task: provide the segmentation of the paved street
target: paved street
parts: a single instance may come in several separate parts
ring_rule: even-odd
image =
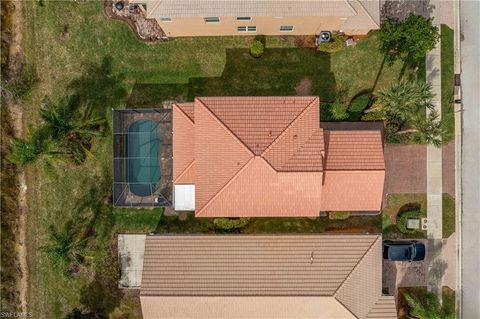
[[[460,1],[460,8],[461,30],[463,38],[461,44],[462,74],[461,78],[463,99],[463,118],[462,191],[462,238],[461,255],[462,253],[461,278],[462,294],[461,311],[462,319],[475,319],[480,318],[480,273],[479,269],[480,263],[480,207],[479,203],[480,197],[480,85],[479,75],[480,71],[480,1]]]

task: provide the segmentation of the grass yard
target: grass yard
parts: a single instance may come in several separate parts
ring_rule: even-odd
[[[441,116],[446,129],[449,133],[451,139],[454,139],[455,121],[455,117],[453,101],[454,97],[454,34],[452,29],[445,25],[441,25],[441,68],[442,76],[441,83],[442,93],[441,100],[442,112]]]
[[[427,217],[427,197],[425,193],[418,193],[416,194],[389,194],[386,198],[386,204],[382,213],[382,224],[383,234],[385,238],[399,239],[400,238],[426,238],[426,231],[419,231],[414,234],[402,234],[396,226],[396,218],[399,211],[400,211],[408,205],[414,204],[422,212],[421,217]],[[455,200],[449,194],[443,194],[442,202],[443,208],[443,217],[442,224],[443,238],[448,238],[455,230]]]
[[[247,226],[237,231],[237,233],[246,234],[271,233],[314,233],[331,232],[354,233],[377,233],[381,232],[381,215],[373,215],[371,216],[357,216],[351,217],[345,220],[331,220],[327,217],[317,218],[251,218]],[[188,214],[184,220],[176,216],[162,216],[159,221],[158,225],[154,232],[157,233],[226,233],[214,227],[213,219],[205,218],[195,218],[193,214]]]
[[[46,100],[57,101],[71,94],[79,95],[85,102],[103,110],[110,119],[111,108],[130,106],[138,107],[159,105],[165,99],[191,99],[196,95],[270,95],[313,94],[327,100],[340,96],[346,101],[362,92],[380,89],[399,78],[403,65],[382,66],[382,57],[377,50],[378,44],[375,35],[361,41],[355,46],[329,56],[316,53],[312,49],[296,48],[294,38],[266,38],[266,55],[257,61],[246,54],[252,39],[248,37],[196,38],[177,39],[167,43],[151,44],[140,43],[126,24],[108,19],[103,14],[103,3],[99,1],[84,1],[59,3],[52,1],[31,1],[25,3],[26,24],[25,45],[26,68],[35,72],[38,80],[24,101],[26,128],[39,124],[38,111]],[[112,141],[109,131],[103,136],[95,139],[90,156],[81,166],[60,162],[51,170],[46,171],[39,167],[28,167],[27,172],[29,214],[28,218],[29,308],[36,318],[63,318],[75,309],[96,314],[108,314],[110,318],[139,318],[138,299],[117,289],[116,280],[118,275],[115,244],[115,232],[211,232],[211,221],[188,218],[183,222],[174,217],[162,217],[162,210],[111,209]],[[41,249],[47,241],[50,226],[63,230],[70,223],[87,225],[89,233],[87,266],[78,273],[67,279],[53,268]],[[380,230],[380,216],[352,217],[345,221],[298,219],[255,219],[244,229],[244,233],[265,232],[307,232]],[[413,70],[406,70],[405,75],[414,76]]]

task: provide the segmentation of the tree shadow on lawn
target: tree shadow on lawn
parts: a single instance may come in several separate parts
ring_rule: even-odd
[[[251,57],[248,49],[226,49],[226,65],[220,77],[210,77],[190,78],[188,83],[150,84],[139,83],[135,84],[127,102],[127,107],[152,107],[161,105],[162,101],[172,100],[181,101],[193,101],[196,96],[287,96],[296,95],[295,87],[307,76],[312,82],[311,95],[319,96],[322,102],[333,102],[337,94],[336,89],[336,80],[331,68],[331,60],[330,55],[319,54],[307,48],[280,48],[278,49],[266,49],[264,55],[258,59]]]
[[[103,59],[101,64],[97,64],[91,63],[84,65],[81,76],[71,82],[68,87],[72,94],[78,96],[81,104],[85,106],[92,112],[101,117],[105,117],[109,109],[116,108],[120,106],[125,100],[128,94],[125,84],[125,73],[113,73],[113,60],[111,56],[107,55]]]

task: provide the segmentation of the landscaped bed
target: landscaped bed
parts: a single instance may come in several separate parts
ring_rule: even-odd
[[[422,230],[414,231],[405,231],[405,227],[398,227],[397,222],[406,222],[405,218],[398,218],[403,214],[411,212],[415,212],[409,219],[427,217],[427,197],[425,193],[417,193],[415,194],[388,194],[386,197],[386,202],[382,212],[382,222],[383,234],[385,238],[397,239],[404,238],[426,238],[427,232]],[[455,200],[449,194],[443,194],[443,218],[442,222],[443,228],[443,238],[448,238],[455,230]]]

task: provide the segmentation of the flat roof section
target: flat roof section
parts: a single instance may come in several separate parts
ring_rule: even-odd
[[[195,185],[185,185],[174,185],[174,207],[175,211],[195,211]]]

